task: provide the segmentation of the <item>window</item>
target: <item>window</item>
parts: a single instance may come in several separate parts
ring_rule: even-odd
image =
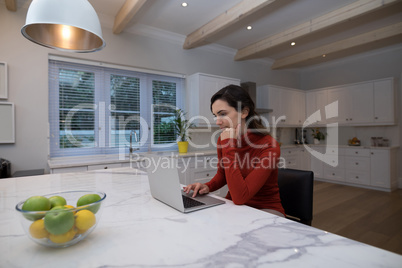
[[[184,78],[141,72],[108,66],[104,67],[90,64],[85,64],[49,59],[49,113],[50,135],[50,157],[82,155],[111,154],[128,153],[130,144],[141,151],[162,150],[173,150],[177,147],[176,142],[176,135],[172,121],[175,109],[182,107],[182,99]]]

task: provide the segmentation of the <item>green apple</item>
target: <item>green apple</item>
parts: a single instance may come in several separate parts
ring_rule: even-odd
[[[67,204],[66,199],[60,196],[53,196],[49,198],[50,203],[52,208],[58,206],[63,206]]]
[[[88,205],[98,201],[102,199],[101,198],[98,194],[87,194],[80,197],[77,202],[77,207]],[[85,209],[89,210],[95,214],[99,209],[100,205],[101,204],[96,204],[89,206],[85,207]]]
[[[57,207],[47,212],[44,218],[44,222],[45,228],[48,232],[54,235],[57,235],[66,233],[73,227],[74,223],[74,213],[71,211],[65,210],[65,209],[61,207]]]
[[[67,209],[63,206],[54,206],[56,207],[52,207],[50,210],[50,211],[60,209],[65,210],[63,209]]]
[[[43,196],[32,196],[25,201],[22,207],[22,210],[29,211],[47,211],[51,208],[51,204],[48,198],[47,198]],[[27,213],[23,213],[23,216],[27,219],[33,221],[43,218],[45,215],[45,213],[42,213],[38,212],[37,214]]]

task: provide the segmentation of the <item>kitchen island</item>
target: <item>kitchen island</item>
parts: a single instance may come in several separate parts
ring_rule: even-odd
[[[153,199],[150,193],[146,172],[128,168],[120,168],[76,173],[53,174],[0,180],[0,267],[183,267],[401,267],[402,256],[270,214],[245,206],[237,206],[227,199],[225,204],[187,214],[183,214]],[[62,249],[45,248],[31,241],[24,233],[15,210],[16,203],[32,195],[39,195],[68,190],[95,190],[107,192],[102,218],[95,230],[84,240],[73,246]]]

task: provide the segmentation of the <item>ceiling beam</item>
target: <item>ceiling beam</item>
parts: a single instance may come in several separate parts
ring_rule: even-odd
[[[296,39],[316,32],[357,17],[397,2],[401,0],[359,0],[346,6],[328,13],[317,18],[309,20],[309,21],[295,26],[277,34],[273,35],[239,50],[237,52],[235,56],[235,60],[238,61],[252,59],[256,58],[267,52],[274,47],[288,43],[296,40]]]
[[[201,27],[187,36],[184,43],[183,48],[188,49],[194,48],[205,44],[207,39],[217,35],[230,26],[242,20],[265,7],[266,6],[276,1],[277,0],[244,0],[239,3],[218,16]]]
[[[289,56],[275,61],[271,67],[274,70],[286,68],[290,68],[304,66],[322,62],[324,56],[326,62],[329,58],[332,60],[338,58],[336,55],[341,55],[353,50],[359,52],[358,48],[371,46],[376,48],[376,44],[389,40],[394,43],[393,37],[398,37],[397,42],[402,42],[402,22],[395,24],[372,31],[326,45],[322,46]],[[390,42],[385,42],[385,45],[390,45]],[[359,50],[363,53],[363,48]]]
[[[17,12],[17,5],[16,0],[5,0],[5,2],[7,10],[15,12],[16,10]]]
[[[147,0],[126,0],[126,1],[121,8],[115,18],[113,29],[113,34],[118,34],[122,32],[123,30],[131,20],[137,13]]]

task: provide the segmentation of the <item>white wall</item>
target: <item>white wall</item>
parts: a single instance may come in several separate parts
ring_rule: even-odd
[[[111,29],[103,27],[103,34],[107,44],[103,50],[98,52],[81,54],[59,52],[39,46],[25,39],[19,31],[24,24],[27,10],[21,8],[16,12],[7,11],[4,4],[0,4],[0,61],[7,62],[9,69],[9,97],[7,101],[15,103],[16,111],[16,144],[0,144],[0,158],[4,158],[10,161],[12,165],[12,172],[20,170],[47,168],[48,142],[48,54],[54,54],[150,69],[179,73],[188,75],[197,72],[201,72],[239,78],[243,81],[253,81],[260,85],[269,83],[298,88],[300,76],[298,71],[271,71],[268,64],[257,61],[237,62],[233,61],[234,54],[223,53],[219,54],[203,48],[188,50],[182,50],[182,43],[163,41],[153,38],[126,33],[114,35]]]

